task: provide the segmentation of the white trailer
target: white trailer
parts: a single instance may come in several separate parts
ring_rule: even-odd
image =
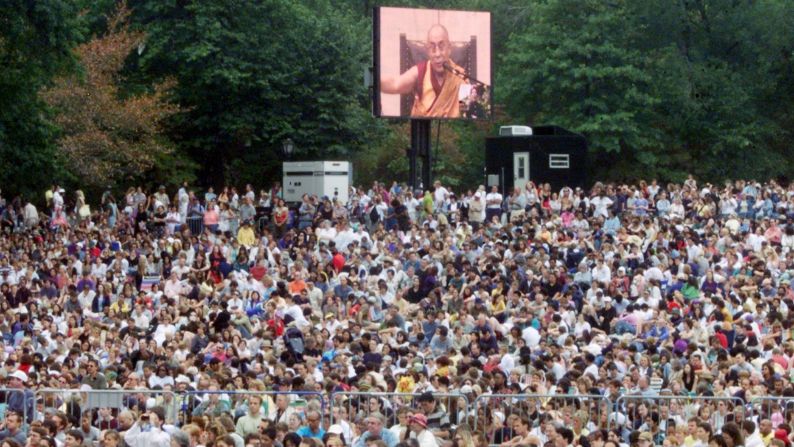
[[[348,190],[351,178],[351,166],[349,162],[343,161],[301,161],[299,162],[283,162],[283,171],[284,200],[289,203],[300,202],[303,194],[315,195],[319,197],[326,196],[332,199],[336,197],[344,204],[348,202]]]

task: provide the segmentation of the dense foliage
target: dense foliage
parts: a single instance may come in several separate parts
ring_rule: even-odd
[[[84,71],[82,77],[75,74],[56,78],[54,85],[42,91],[42,98],[56,111],[55,122],[62,131],[57,143],[67,169],[79,177],[84,185],[99,189],[118,181],[131,182],[153,169],[160,160],[171,156],[172,149],[162,131],[162,123],[179,110],[177,106],[166,101],[165,94],[174,82],[168,80],[154,86],[153,92],[123,97],[119,94],[118,76],[128,55],[145,43],[145,35],[141,32],[131,31],[128,26],[129,11],[123,5],[110,17],[107,33],[78,46],[75,50]]]
[[[794,117],[794,2],[782,0],[609,0],[449,0],[430,2],[404,0],[387,4],[487,10],[493,11],[497,116],[493,123],[443,123],[433,129],[437,176],[469,187],[481,182],[484,138],[502,123],[557,124],[584,134],[590,143],[593,177],[615,179],[655,176],[661,179],[679,179],[690,171],[703,178],[792,176],[789,145]],[[149,151],[151,166],[141,166],[139,178],[150,183],[196,178],[199,184],[242,183],[267,184],[279,171],[281,141],[288,137],[296,142],[298,159],[353,159],[360,183],[406,173],[407,124],[375,120],[370,116],[369,93],[362,79],[371,62],[371,7],[383,2],[360,0],[204,0],[129,0],[131,28],[143,37],[112,81],[120,106],[152,94],[180,110],[152,132],[139,150]],[[86,83],[91,71],[79,51],[106,37],[116,3],[112,0],[23,1],[5,0],[0,6],[0,185],[18,192],[40,187],[47,178],[83,180],[61,144],[71,131],[57,117],[71,112],[61,104],[45,105],[41,94],[66,79]],[[111,178],[118,183],[129,182],[127,172]],[[107,155],[98,154],[85,163],[106,161]],[[168,93],[157,87],[172,79]]]

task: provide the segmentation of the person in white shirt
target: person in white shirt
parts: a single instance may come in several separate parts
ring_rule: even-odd
[[[409,217],[412,222],[416,221],[417,216],[416,211],[420,204],[418,200],[412,195],[411,191],[407,192],[404,204],[407,208]]]
[[[326,220],[315,230],[315,234],[319,242],[324,242],[328,243],[334,240],[336,236],[337,232],[336,228],[332,226],[330,221]]]
[[[608,197],[606,195],[605,191],[602,190],[600,194],[590,200],[590,204],[594,207],[593,217],[601,217],[605,218],[609,218],[608,209],[614,202]]]
[[[135,309],[131,316],[134,322],[136,328],[143,330],[147,330],[149,328],[149,324],[151,320],[151,317],[148,311],[144,310],[143,305],[141,304],[136,304]]]
[[[491,192],[486,195],[486,222],[490,222],[494,216],[500,216],[503,197],[498,191],[497,186],[492,186]]]
[[[420,447],[438,447],[435,435],[427,429],[427,417],[423,414],[417,413],[409,417],[409,427],[411,431],[411,436],[416,439]]]
[[[450,192],[446,188],[442,186],[440,181],[435,181],[434,186],[434,207],[437,211],[441,209],[445,201],[449,198]]]
[[[178,190],[177,198],[178,206],[178,210],[180,217],[180,222],[182,223],[186,222],[188,210],[189,201],[190,197],[186,189],[186,183],[183,187]]]
[[[23,215],[25,227],[30,229],[33,228],[39,224],[39,217],[38,212],[35,206],[30,201],[26,201],[26,204],[23,209]]]
[[[64,194],[65,190],[61,188],[54,190],[52,201],[53,209],[57,210],[62,209],[64,202],[62,194]]]
[[[286,307],[284,310],[284,315],[292,318],[298,328],[303,329],[310,326],[311,324],[304,316],[302,308],[293,301],[293,297],[289,294],[285,298],[286,303]]]
[[[127,445],[131,447],[170,447],[171,436],[162,429],[162,425],[165,419],[164,414],[164,409],[161,407],[155,407],[142,414],[140,418],[124,434],[124,440]]]
[[[604,284],[608,284],[611,280],[611,271],[607,265],[604,262],[603,258],[599,258],[596,266],[592,269],[591,275],[593,280]]]
[[[173,387],[175,384],[173,375],[170,374],[168,368],[164,365],[160,365],[158,368],[157,373],[150,376],[148,380],[148,384],[150,389],[155,389],[156,386],[164,387],[166,385],[170,385]]]
[[[521,337],[525,342],[527,346],[531,348],[535,348],[539,345],[541,338],[540,334],[538,330],[531,326],[527,326],[524,330],[523,328]]]
[[[78,295],[78,300],[83,308],[86,309],[86,308],[90,310],[93,300],[96,295],[94,291],[90,289],[90,285],[86,283],[83,288]]]

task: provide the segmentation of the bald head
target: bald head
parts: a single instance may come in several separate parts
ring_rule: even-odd
[[[444,71],[444,63],[448,61],[451,53],[451,47],[447,30],[443,25],[435,24],[428,31],[426,45],[430,64],[433,70],[440,73]]]
[[[440,39],[447,42],[449,41],[448,31],[443,25],[439,24],[433,24],[428,31],[428,42],[436,40],[436,41]]]

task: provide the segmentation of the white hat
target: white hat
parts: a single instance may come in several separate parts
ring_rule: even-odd
[[[7,376],[10,378],[16,378],[25,383],[29,380],[27,374],[22,371],[17,370]]]
[[[327,433],[332,434],[339,435],[343,434],[343,429],[341,425],[335,424],[330,426],[327,432]]]
[[[190,383],[190,379],[186,376],[184,375],[180,375],[176,377],[175,382],[176,383],[183,383],[188,384]]]

